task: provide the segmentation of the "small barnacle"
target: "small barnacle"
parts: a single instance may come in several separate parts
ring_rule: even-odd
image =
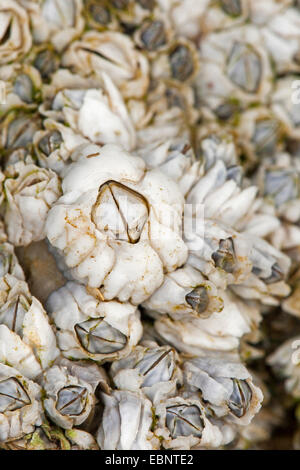
[[[232,379],[233,386],[233,390],[231,395],[229,398],[228,406],[234,415],[239,418],[243,417],[246,413],[249,408],[252,397],[252,392],[250,387],[245,380]]]
[[[10,378],[0,381],[0,413],[5,413],[9,411],[11,412],[19,409],[31,404],[31,400],[26,391],[22,386],[19,380],[14,377],[10,377]]]
[[[198,286],[189,293],[185,297],[187,302],[196,312],[200,314],[206,311],[209,303],[209,297],[207,291],[207,289],[203,286]]]
[[[153,21],[146,21],[142,26],[140,32],[140,37],[142,42],[144,46],[147,50],[152,51],[156,50],[162,46],[166,44],[167,39],[166,38],[165,30],[163,21],[155,20]]]
[[[233,273],[235,268],[235,260],[236,262],[234,247],[233,240],[230,236],[228,239],[220,240],[219,247],[217,251],[212,254],[212,258],[216,266],[216,267],[220,268],[229,273]]]
[[[173,439],[182,436],[188,436],[192,435],[201,438],[203,431],[204,427],[204,423],[202,418],[201,411],[197,406],[193,405],[186,405],[180,404],[167,407],[166,412],[166,425],[168,428]]]
[[[63,415],[77,416],[81,414],[86,406],[87,396],[87,388],[80,386],[68,386],[59,390],[58,397],[56,405],[56,409]]]
[[[35,58],[33,64],[39,71],[43,79],[48,79],[52,76],[51,75],[55,73],[58,68],[59,64],[59,61],[55,53],[52,49],[48,48],[42,50],[37,53]]]
[[[173,78],[180,81],[184,81],[188,79],[194,72],[194,61],[192,53],[188,47],[183,44],[179,44],[171,52],[169,57],[171,69],[171,74]]]
[[[118,330],[110,325],[102,318],[94,318],[77,324],[74,327],[77,336],[83,348],[92,354],[110,354],[121,350],[126,346],[127,340],[126,336]]]
[[[264,154],[272,155],[275,151],[278,139],[278,130],[279,126],[277,120],[267,119],[262,119],[257,121],[253,135],[252,140],[255,145],[258,155],[266,155]]]
[[[100,187],[98,197],[92,209],[91,214],[92,220],[98,229],[112,233],[117,239],[127,241],[130,243],[138,243],[145,224],[148,218],[149,214],[147,201],[143,196],[121,184],[114,181],[109,181]]]
[[[50,131],[42,137],[38,143],[38,148],[47,156],[48,156],[54,151],[59,148],[63,140],[61,133],[57,130],[52,130],[54,131]]]
[[[21,113],[11,120],[11,121],[8,125],[6,142],[5,145],[6,149],[13,149],[21,147],[25,147],[32,142],[34,134],[39,130],[40,126],[40,119],[36,116],[31,116],[26,114],[22,115]]]
[[[16,77],[13,88],[14,92],[20,97],[20,99],[26,103],[32,103],[33,101],[34,88],[33,83],[30,77],[26,74],[22,73]]]
[[[254,48],[248,44],[236,41],[233,45],[227,60],[227,73],[229,78],[239,87],[249,93],[254,93],[258,90],[262,77],[262,66],[260,57]]]
[[[101,25],[105,25],[111,22],[111,15],[110,10],[106,7],[105,3],[102,4],[94,0],[89,0],[91,1],[85,2],[87,3],[87,7],[86,7],[93,20],[97,23]]]

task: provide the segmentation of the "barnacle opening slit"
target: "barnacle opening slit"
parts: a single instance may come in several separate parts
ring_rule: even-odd
[[[18,379],[12,377],[5,380],[0,380],[0,413],[4,413],[8,411],[13,411],[21,408],[32,403],[26,391],[22,386]]]
[[[149,210],[147,201],[142,195],[120,183],[113,181],[108,181],[100,187],[97,199],[92,208],[91,215],[91,219],[97,228],[101,231],[106,232],[115,239],[125,241],[129,243],[134,244],[139,241],[141,234],[149,216]]]
[[[176,406],[168,407],[166,411],[166,423],[169,430],[173,438],[184,436],[194,435],[201,438],[204,427],[204,423],[202,418],[200,409],[194,405],[178,405]]]
[[[83,348],[91,354],[110,354],[121,350],[127,345],[127,337],[118,330],[110,325],[102,318],[95,318],[76,324],[74,327],[78,340]]]

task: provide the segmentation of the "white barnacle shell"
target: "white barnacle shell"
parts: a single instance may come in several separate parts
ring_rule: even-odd
[[[200,2],[196,0],[183,0],[180,2],[172,1],[165,4],[169,6],[167,13],[170,15],[171,21],[176,33],[181,36],[192,38],[196,37],[201,32],[201,28],[204,14],[209,5],[210,0],[204,0]]]
[[[263,40],[275,66],[277,74],[284,74],[294,72],[299,72],[299,56],[300,52],[299,43],[300,11],[292,6],[276,13],[269,19],[262,29]]]
[[[27,13],[17,1],[13,0],[0,0],[0,64],[2,65],[19,59],[29,51],[32,43],[32,39],[29,24],[29,17]]]
[[[65,429],[70,429],[74,426],[78,426],[86,421],[95,406],[96,400],[94,393],[98,382],[102,379],[102,375],[96,365],[90,365],[89,364],[71,371],[65,366],[54,365],[43,374],[42,385],[45,395],[43,403],[46,412],[53,422]]]
[[[68,169],[62,184],[64,194],[49,213],[46,225],[46,231],[49,241],[64,257],[64,261],[75,279],[93,288],[100,288],[104,298],[108,300],[116,298],[123,302],[131,301],[135,304],[141,303],[163,282],[163,271],[171,272],[186,261],[187,249],[181,237],[181,230],[183,207],[183,197],[175,182],[156,170],[145,172],[145,165],[142,159],[134,157],[115,145],[107,145],[101,148],[93,146],[89,155],[89,146],[79,151],[84,153]]]
[[[271,366],[274,372],[279,378],[284,380],[284,385],[287,392],[297,399],[300,397],[300,352],[300,337],[298,336],[289,339],[282,344],[268,357],[267,362],[269,366]]]
[[[98,362],[110,361],[128,355],[141,338],[142,332],[142,327],[136,307],[128,303],[121,303],[117,301],[104,302],[100,292],[95,289],[95,294],[97,298],[87,292],[84,286],[69,281],[65,286],[52,293],[47,302],[48,310],[57,328],[57,338],[60,349],[64,356],[71,359],[92,359]]]
[[[168,397],[176,394],[177,388],[182,380],[182,376],[181,371],[178,365],[179,361],[178,355],[174,349],[166,345],[160,347],[154,342],[143,342],[144,345],[136,346],[129,356],[118,361],[114,361],[110,369],[110,374],[117,389],[128,390],[135,392],[140,390],[154,403],[158,402]]]
[[[153,293],[151,297],[144,302],[143,306],[151,316],[158,317],[162,314],[167,314],[173,319],[177,320],[190,319],[191,317],[200,318],[208,318],[212,313],[221,312],[223,308],[222,292],[219,292],[213,283],[208,281],[198,270],[187,264],[182,268],[180,268],[165,276],[163,284]]]
[[[12,166],[4,181],[4,187],[6,199],[5,210],[5,220],[9,240],[16,245],[27,245],[33,241],[37,241],[45,238],[45,222],[47,214],[50,208],[60,195],[60,183],[58,177],[53,171],[40,168],[33,164],[26,164],[19,162]]]
[[[90,31],[83,35],[81,40],[73,42],[63,56],[63,65],[68,67],[72,66],[77,72],[86,76],[94,74],[101,77],[103,72],[107,73],[119,89],[125,98],[133,97],[140,98],[145,94],[149,83],[148,70],[149,66],[146,57],[135,48],[133,43],[129,37],[118,32],[113,32],[109,31],[101,33]]]
[[[257,327],[261,319],[258,309],[256,307],[248,305],[229,291],[225,291],[222,295],[224,303],[224,307],[221,313],[217,312],[212,314],[209,318],[199,319],[191,318],[188,322],[185,320],[173,320],[166,315],[163,315],[155,321],[154,326],[155,330],[164,342],[173,346],[179,351],[194,355],[199,355],[206,351],[213,351],[232,352],[236,351],[243,335],[250,332]]]
[[[181,192],[185,195],[198,180],[201,175],[201,162],[196,160],[194,153],[187,139],[170,139],[163,142],[155,142],[139,149],[138,153],[146,161],[147,168],[152,169],[157,168],[178,183]]]
[[[134,128],[124,102],[122,96],[108,75],[103,72],[103,88],[83,90],[79,89],[65,90],[60,91],[54,99],[52,106],[55,110],[61,110],[63,120],[76,134],[80,133],[85,138],[97,144],[117,144],[129,151],[134,149],[136,140]]]
[[[183,398],[178,396],[166,400],[156,405],[155,409],[155,413],[158,418],[154,431],[155,436],[159,437],[165,449],[175,449],[188,450],[197,447],[209,448],[218,447],[225,441],[221,431],[218,426],[212,424],[206,415],[206,411],[204,406],[196,396],[192,396],[188,398]]]
[[[48,316],[39,301],[31,295],[25,282],[17,279],[7,273],[0,281],[1,287],[0,310],[1,349],[0,360],[11,364],[22,373],[30,378],[33,378],[50,365],[56,358],[59,354],[56,344],[55,335],[49,323]]]
[[[35,426],[39,426],[42,422],[42,412],[40,400],[40,389],[39,385],[24,377],[19,371],[12,367],[0,363],[0,442],[4,442],[15,439],[19,439],[29,433],[34,431]]]
[[[151,428],[153,419],[151,406],[151,402],[141,394],[123,390],[115,390],[108,394],[102,393],[101,398],[104,405],[102,420],[96,435],[97,442],[102,450],[151,450],[159,448],[159,441],[152,436]]]
[[[260,101],[264,102],[270,94],[272,87],[272,76],[270,63],[268,55],[263,45],[261,33],[259,29],[253,25],[245,25],[238,28],[230,29],[215,33],[208,34],[201,43],[200,71],[197,81],[197,87],[200,97],[207,106],[214,110],[228,101],[228,98],[236,100],[243,106],[248,103]]]
[[[295,224],[300,218],[300,198],[299,189],[300,167],[298,160],[292,157],[292,155],[285,153],[280,153],[275,155],[271,162],[265,164],[260,166],[257,172],[257,183],[260,188],[261,195],[264,197],[265,204],[272,207],[275,213],[283,219],[283,223],[288,222]]]
[[[184,382],[186,387],[190,389],[191,393],[199,390],[203,399],[207,401],[213,408],[216,415],[220,417],[225,416],[231,421],[241,425],[248,425],[251,421],[254,415],[259,411],[263,397],[261,390],[253,384],[252,377],[244,365],[237,361],[231,361],[226,359],[206,356],[191,358],[184,362]]]
[[[82,8],[82,0],[71,0],[67,1],[61,0],[45,0],[37,5],[32,2],[29,4],[28,9],[33,27],[33,35],[35,42],[40,43],[48,41],[51,41],[55,48],[60,52],[73,40],[81,34],[84,28],[84,20],[81,14]]]

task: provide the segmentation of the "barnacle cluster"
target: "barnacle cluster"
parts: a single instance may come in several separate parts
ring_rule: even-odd
[[[300,1],[289,0],[0,0],[0,448],[11,450],[73,449],[114,450],[203,449],[253,449],[281,447],[280,435],[284,433],[284,447],[300,449],[300,35]]]

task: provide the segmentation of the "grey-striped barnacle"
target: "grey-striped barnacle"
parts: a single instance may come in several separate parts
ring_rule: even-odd
[[[35,68],[26,64],[15,63],[7,65],[1,67],[0,72],[0,78],[5,84],[5,102],[1,104],[1,115],[12,109],[17,108],[28,109],[28,110],[37,108],[40,98],[42,83],[41,77],[39,71]]]
[[[0,363],[0,442],[9,442],[10,440],[19,439],[35,430],[35,426],[39,426],[42,422],[41,391],[39,385],[33,382],[24,376],[14,368]]]
[[[180,38],[171,42],[166,51],[163,51],[153,60],[152,65],[151,74],[154,79],[170,79],[180,83],[187,83],[191,82],[197,73],[199,66],[197,50],[192,42],[184,38]]]
[[[192,396],[188,398],[179,397],[170,398],[161,402],[155,408],[155,413],[157,417],[157,422],[154,431],[155,436],[158,436],[161,440],[163,448],[168,449],[190,449],[200,447],[218,447],[224,443],[224,437],[219,427],[211,423],[206,415],[206,411],[204,406],[196,396]]]
[[[250,274],[245,281],[243,281],[238,285],[232,286],[232,290],[241,297],[247,299],[255,299],[266,305],[278,305],[281,299],[287,296],[291,290],[286,281],[289,271],[291,263],[289,257],[277,249],[265,240],[254,235],[250,234],[248,240],[251,247],[250,259],[252,264],[252,269]]]
[[[138,46],[148,55],[150,59],[156,56],[159,51],[166,49],[173,35],[169,20],[165,14],[157,9],[151,19],[149,17],[145,19],[139,23],[137,28],[134,33],[134,39]]]
[[[194,318],[191,314],[189,321],[184,320],[174,320],[168,315],[160,315],[154,324],[154,336],[166,343],[175,347],[178,351],[194,355],[200,355],[208,352],[215,351],[230,352],[237,351],[241,339],[244,335],[256,330],[261,320],[261,316],[257,307],[248,305],[228,290],[222,293],[222,297],[224,304],[222,312],[214,312],[207,318]]]
[[[27,377],[34,378],[38,376],[41,372],[49,367],[59,354],[56,344],[55,335],[51,328],[47,314],[38,300],[30,294],[26,283],[8,274],[7,274],[0,280],[1,288],[0,317],[0,362],[11,364]]]
[[[25,9],[15,0],[1,0],[0,3],[1,25],[0,40],[0,64],[2,65],[22,58],[30,49],[32,42],[29,23],[29,16]]]
[[[100,450],[93,436],[88,432],[75,428],[66,430],[50,425],[47,421],[43,421],[41,425],[36,426],[32,432],[25,434],[22,438],[10,440],[7,442],[0,443],[0,448],[6,450],[28,450],[30,451],[37,450]]]
[[[172,139],[162,142],[160,141],[152,143],[140,149],[139,154],[145,161],[148,169],[158,168],[162,172],[173,179],[178,184],[181,191],[185,196],[191,187],[199,178],[202,173],[201,168],[201,162],[197,160],[188,139],[181,138],[183,139]]]
[[[262,44],[261,31],[253,25],[245,25],[238,28],[230,29],[216,33],[209,34],[201,43],[200,70],[197,86],[199,94],[204,103],[214,110],[226,103],[228,99],[239,101],[243,107],[252,102],[264,102],[270,94],[272,87],[272,76],[270,63],[268,55]]]
[[[287,340],[276,349],[267,359],[268,366],[271,366],[276,376],[284,382],[285,391],[293,397],[298,400],[300,396],[300,355],[299,351],[300,339],[298,335],[297,337],[293,337]]]
[[[175,350],[168,345],[159,347],[155,342],[145,342],[140,346],[136,346],[132,352],[125,358],[118,361],[114,361],[110,369],[110,374],[117,389],[136,391],[140,390],[154,403],[175,394],[181,381],[181,372],[179,366],[179,357]]]
[[[16,245],[27,245],[33,241],[37,241],[43,239],[45,235],[44,227],[47,214],[50,208],[60,195],[60,183],[56,174],[52,171],[47,169],[43,169],[33,164],[26,164],[20,162],[11,166],[7,172],[4,183],[5,199],[5,222],[7,227],[8,239]]]
[[[72,43],[63,56],[63,65],[69,67],[73,67],[75,71],[85,76],[89,76],[93,75],[101,79],[103,71],[107,73],[119,89],[125,98],[133,97],[138,98],[142,97],[145,93],[149,84],[148,70],[149,66],[146,57],[135,48],[133,43],[129,37],[118,32],[108,31],[101,33],[90,31],[85,33],[80,41],[76,41]]]
[[[191,317],[200,318],[208,318],[212,313],[221,312],[223,308],[222,294],[220,294],[214,284],[206,279],[198,270],[187,264],[182,268],[178,269],[172,273],[166,275],[162,284],[143,305],[151,316],[158,317],[162,314],[167,314],[173,319],[177,320],[190,319]]]
[[[198,390],[202,397],[214,411],[215,415],[219,417],[227,416],[227,420],[243,425],[249,424],[255,414],[259,411],[263,397],[261,390],[253,384],[251,376],[246,368],[239,361],[226,360],[219,357],[206,356],[204,357],[196,357],[185,361],[183,366],[184,372],[184,382],[186,389],[193,393]]]
[[[122,303],[115,301],[104,302],[100,292],[92,289],[97,298],[87,292],[84,286],[71,282],[51,294],[46,304],[57,329],[57,338],[60,349],[64,356],[71,359],[90,359],[100,362],[111,361],[126,356],[139,341],[142,333],[142,326],[139,319],[139,314],[135,307],[128,303]]]
[[[46,228],[47,236],[50,242],[64,258],[64,262],[74,278],[93,288],[100,288],[103,297],[108,300],[116,298],[123,302],[131,301],[135,304],[142,302],[162,283],[164,272],[171,272],[184,263],[187,255],[187,249],[181,237],[183,198],[175,183],[156,170],[146,172],[144,162],[139,158],[130,155],[116,145],[107,145],[101,148],[92,147],[92,154],[81,155],[76,162],[70,165],[62,184],[64,195],[49,212]]]
[[[284,381],[284,386],[287,393],[298,400],[300,396],[300,355],[299,351],[300,339],[299,335],[289,339],[283,343],[268,357],[267,362],[269,366],[271,366],[276,376],[280,379]]]
[[[238,143],[246,154],[250,161],[255,162],[260,159],[267,157],[271,157],[277,152],[280,147],[281,140],[283,135],[284,127],[281,121],[277,118],[275,114],[266,107],[256,107],[258,108],[250,109],[241,114],[237,130],[237,135]]]
[[[87,23],[90,29],[99,30],[99,31],[106,30],[108,26],[113,30],[117,29],[118,23],[115,16],[115,12],[111,10],[109,3],[107,0],[100,2],[97,0],[85,0],[83,7],[83,13],[86,18]]]
[[[43,43],[33,48],[30,58],[32,62],[32,65],[39,71],[40,75],[44,81],[48,81],[51,77],[57,70],[59,66],[60,62],[60,57],[58,53],[57,53],[52,45],[48,43],[44,44]]]
[[[74,364],[62,361],[60,365],[55,365],[50,368],[43,374],[42,385],[44,393],[43,405],[47,414],[54,423],[65,429],[71,429],[84,423],[92,413],[96,403],[95,390],[99,382],[103,381],[103,374],[99,368],[94,364]]]

